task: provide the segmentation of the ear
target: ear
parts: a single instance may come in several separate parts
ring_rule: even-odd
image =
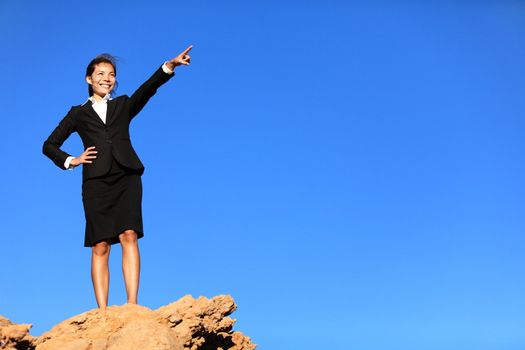
[[[92,80],[90,76],[86,76],[85,81],[86,79],[86,82],[90,85],[92,85]]]

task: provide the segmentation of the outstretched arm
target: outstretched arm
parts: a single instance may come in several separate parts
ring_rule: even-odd
[[[182,65],[190,65],[190,59],[189,52],[192,48],[192,44],[189,47],[176,57],[164,63],[164,66],[172,73],[169,73],[161,67],[144,83],[137,89],[129,99],[130,117],[131,118],[138,114],[149,100],[156,92],[158,88],[172,78],[175,67]]]

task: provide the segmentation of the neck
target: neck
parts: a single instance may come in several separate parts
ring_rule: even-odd
[[[96,102],[100,102],[104,97],[105,96],[101,96],[97,94],[93,94],[92,96],[95,100]]]

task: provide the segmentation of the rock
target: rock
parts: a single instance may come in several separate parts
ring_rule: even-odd
[[[222,295],[210,299],[202,297],[195,299],[188,295],[179,300],[156,310],[152,310],[143,306],[128,304],[121,306],[111,306],[104,309],[95,309],[68,319],[57,325],[39,337],[29,336],[30,325],[14,325],[9,320],[0,317],[0,349],[49,350],[127,350],[137,349],[150,350],[253,350],[257,346],[241,333],[232,330],[235,321],[228,316],[237,308],[231,296]]]
[[[11,322],[11,321],[4,317],[0,316],[0,349],[13,350],[17,350],[34,349],[34,342],[35,338],[29,335],[29,329],[33,326],[30,324],[15,324]]]

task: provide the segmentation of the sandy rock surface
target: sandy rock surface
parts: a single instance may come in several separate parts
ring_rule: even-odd
[[[142,306],[129,304],[121,306],[111,306],[104,309],[95,309],[63,321],[39,337],[32,337],[29,333],[30,325],[17,325],[0,316],[0,349],[13,350],[128,350],[135,349],[150,350],[252,350],[256,347],[249,338],[240,333],[232,330],[235,321],[228,316],[237,308],[231,296],[221,295],[210,299],[203,297],[196,299],[188,295],[175,302],[155,310]]]
[[[11,321],[4,317],[0,316],[0,349],[12,350],[19,349],[31,349],[31,347],[34,342],[35,338],[29,335],[29,329],[33,326],[30,324],[15,324],[11,322]]]

